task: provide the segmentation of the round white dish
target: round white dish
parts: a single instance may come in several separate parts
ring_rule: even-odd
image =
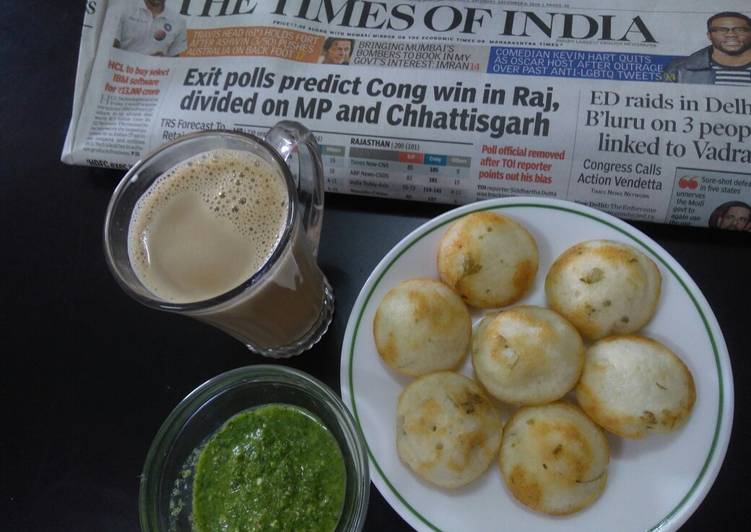
[[[376,266],[358,296],[350,316],[343,343],[341,362],[341,391],[344,402],[351,411],[365,436],[370,460],[372,480],[386,500],[411,526],[420,531],[546,530],[566,531],[597,530],[676,530],[689,518],[704,498],[719,472],[729,442],[733,412],[733,382],[729,356],[719,325],[703,294],[683,268],[657,243],[627,223],[602,212],[570,202],[535,198],[501,198],[465,205],[430,220],[402,239]],[[439,241],[450,223],[463,215],[482,210],[496,211],[523,223],[535,237],[540,253],[540,266],[533,288],[518,304],[545,305],[544,278],[553,260],[572,244],[591,239],[609,239],[631,244],[651,257],[662,271],[662,293],[655,317],[640,333],[663,342],[683,359],[694,376],[698,400],[686,425],[670,435],[656,435],[640,440],[628,440],[607,434],[611,452],[608,483],[603,496],[587,509],[567,517],[552,517],[534,512],[519,504],[505,487],[496,462],[476,481],[459,490],[443,490],[423,482],[399,460],[395,447],[396,405],[400,392],[411,379],[394,373],[379,358],[371,332],[375,310],[386,292],[400,281],[416,277],[438,278],[436,256]],[[472,377],[471,362],[468,357],[460,372]],[[483,311],[473,311],[473,323],[483,315]]]

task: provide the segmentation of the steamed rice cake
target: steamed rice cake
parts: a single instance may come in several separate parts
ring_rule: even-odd
[[[580,243],[568,249],[554,261],[546,277],[545,288],[548,306],[569,320],[587,339],[594,340],[613,334],[624,334],[638,331],[651,319],[656,310],[661,290],[661,275],[655,263],[643,253],[630,245],[606,240],[593,240]]]
[[[470,214],[459,219],[447,231],[440,243],[437,260],[440,279],[457,292],[468,305],[479,308],[489,308],[507,306],[521,299],[531,286],[538,269],[538,250],[534,238],[522,225],[508,217],[496,213],[484,211]]]
[[[559,402],[541,406],[523,407],[516,412],[506,424],[499,457],[502,478],[510,492],[519,502],[536,511],[554,515],[570,514],[589,506],[602,494],[606,485],[609,460],[609,449],[607,441],[600,429],[578,408],[569,404]]]
[[[484,318],[473,335],[471,352],[473,365],[478,379],[490,394],[504,402],[527,405],[548,403],[559,399],[575,386],[581,373],[584,361],[584,344],[577,330],[568,321],[552,310],[534,306],[518,306]]]
[[[430,279],[411,279],[400,283],[387,292],[377,309],[373,325],[373,332],[378,353],[386,364],[397,372],[410,376],[417,376],[436,371],[454,369],[464,361],[468,352],[471,333],[471,319],[467,307],[453,291],[441,282]]]
[[[468,484],[484,473],[497,456],[502,436],[502,423],[500,414],[476,382],[462,375],[452,372],[437,372],[419,378],[405,387],[399,398],[397,408],[397,449],[399,457],[413,472],[430,483],[445,488],[455,488]]]
[[[683,425],[688,418],[695,402],[696,392],[692,374],[681,359],[660,342],[646,337],[632,335],[608,337],[597,342],[587,350],[584,369],[581,379],[576,388],[577,401],[590,418],[608,431],[626,438],[641,438],[650,433],[668,433]]]

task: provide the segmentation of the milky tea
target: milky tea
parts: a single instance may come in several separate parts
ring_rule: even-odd
[[[196,156],[175,166],[161,175],[138,201],[131,215],[128,233],[128,255],[133,269],[141,283],[157,298],[170,303],[184,304],[206,301],[226,293],[245,283],[271,259],[284,237],[290,210],[288,188],[279,170],[257,155],[241,150],[217,149]],[[290,345],[304,336],[315,324],[321,313],[324,299],[324,281],[296,217],[290,236],[291,241],[262,276],[260,281],[238,297],[188,313],[225,331],[253,347],[265,350]]]

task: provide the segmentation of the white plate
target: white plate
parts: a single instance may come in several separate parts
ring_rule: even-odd
[[[433,219],[409,234],[388,253],[369,276],[350,315],[342,349],[341,384],[342,397],[361,428],[367,442],[373,482],[392,507],[416,530],[474,531],[493,530],[674,530],[687,520],[705,496],[718,473],[728,445],[733,413],[733,380],[726,346],[716,319],[700,290],[681,266],[654,241],[626,223],[594,209],[565,201],[530,198],[493,199],[464,206]],[[588,239],[609,239],[628,243],[646,252],[659,266],[663,279],[663,291],[656,315],[642,333],[663,342],[683,359],[696,379],[697,401],[687,425],[671,435],[654,435],[642,440],[628,440],[608,435],[611,451],[607,488],[601,498],[590,507],[571,516],[557,518],[535,513],[516,502],[505,487],[496,462],[482,477],[463,489],[452,491],[435,488],[420,480],[399,460],[395,445],[395,414],[398,395],[410,380],[391,371],[378,357],[371,329],[376,308],[386,292],[400,281],[415,277],[431,276],[437,279],[436,256],[438,244],[448,225],[462,215],[481,210],[498,211],[524,224],[536,238],[540,254],[540,268],[532,291],[519,304],[545,305],[544,278],[553,260],[569,246]],[[461,372],[473,375],[469,357]]]

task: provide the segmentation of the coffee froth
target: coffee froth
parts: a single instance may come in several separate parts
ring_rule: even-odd
[[[159,177],[139,200],[132,213],[129,229],[128,250],[132,266],[140,281],[158,298],[174,303],[186,303],[206,300],[227,292],[251,278],[269,259],[278,245],[286,227],[289,208],[289,197],[284,179],[277,169],[255,154],[237,150],[219,149],[198,155],[175,166]]]

